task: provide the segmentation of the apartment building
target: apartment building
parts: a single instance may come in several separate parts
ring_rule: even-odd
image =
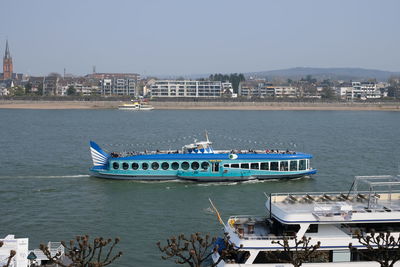
[[[185,80],[156,80],[149,84],[149,92],[150,96],[155,97],[221,97],[223,92],[222,82],[218,81],[207,81]],[[223,86],[228,87],[226,84]]]
[[[105,78],[101,80],[100,79],[101,94],[105,96],[110,95],[128,95],[135,96],[136,94],[136,84],[137,80],[135,78],[121,77],[113,77],[109,78]]]

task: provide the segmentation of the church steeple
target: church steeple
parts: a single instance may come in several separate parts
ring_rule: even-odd
[[[6,47],[5,54],[3,60],[3,80],[12,79],[13,75],[13,64],[11,55],[9,49],[8,40],[6,40]]]
[[[9,49],[8,40],[6,40],[6,47],[4,59],[11,59],[11,55]]]

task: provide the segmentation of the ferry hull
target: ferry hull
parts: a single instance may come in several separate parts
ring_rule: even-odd
[[[148,176],[140,175],[125,175],[117,174],[103,173],[95,171],[91,171],[90,173],[92,177],[100,178],[104,179],[123,180],[127,180],[148,181],[160,181],[171,180],[175,180],[178,178],[175,176],[161,176],[151,175],[153,176],[146,175]]]

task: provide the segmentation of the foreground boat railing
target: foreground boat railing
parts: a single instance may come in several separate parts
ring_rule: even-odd
[[[231,230],[238,235],[239,238],[246,240],[280,240],[283,238],[292,239],[296,237],[294,232],[287,233],[287,235],[275,235],[268,231],[268,226],[271,222],[268,218],[264,216],[246,215],[241,215],[237,216],[230,216],[228,222],[227,227],[230,227]]]

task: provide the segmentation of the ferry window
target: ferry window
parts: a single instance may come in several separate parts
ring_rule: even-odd
[[[297,171],[297,160],[293,160],[291,161],[290,162],[290,171]]]
[[[133,170],[137,170],[139,168],[139,164],[137,163],[132,163],[132,168]]]
[[[184,162],[181,164],[181,168],[184,170],[188,170],[189,168],[189,163],[188,162]]]
[[[165,162],[164,161],[161,165],[161,166],[163,170],[167,170],[169,167],[169,163]]]
[[[115,162],[113,164],[113,169],[119,169],[119,163]]]
[[[223,165],[225,168],[229,168],[230,167],[229,164],[225,164]]]
[[[123,169],[126,170],[129,168],[129,164],[125,162],[122,164]]]
[[[239,164],[231,164],[231,168],[239,168]]]
[[[155,162],[154,161],[151,165],[151,166],[153,170],[157,170],[159,167],[159,163]]]
[[[203,170],[207,170],[209,167],[209,163],[207,162],[203,162],[201,163],[201,167]]]
[[[278,167],[279,169],[279,164],[278,163],[280,162],[270,162],[270,170],[274,171],[278,171],[279,170]]]
[[[254,169],[258,170],[259,168],[259,163],[251,163],[250,166],[251,169]]]
[[[269,170],[269,163],[267,162],[263,162],[260,164],[261,170]]]
[[[300,160],[299,163],[299,170],[306,170],[306,160]]]
[[[149,166],[148,167],[148,163],[142,163],[142,168],[143,170],[147,170]]]
[[[241,166],[242,169],[249,169],[249,164],[247,163],[242,163]]]
[[[174,170],[178,170],[179,168],[179,163],[178,162],[174,162],[171,164],[171,168]]]
[[[288,162],[286,161],[281,161],[280,164],[280,170],[283,171],[288,171]]]
[[[192,162],[191,167],[193,170],[197,170],[199,167],[200,166],[198,162]]]

